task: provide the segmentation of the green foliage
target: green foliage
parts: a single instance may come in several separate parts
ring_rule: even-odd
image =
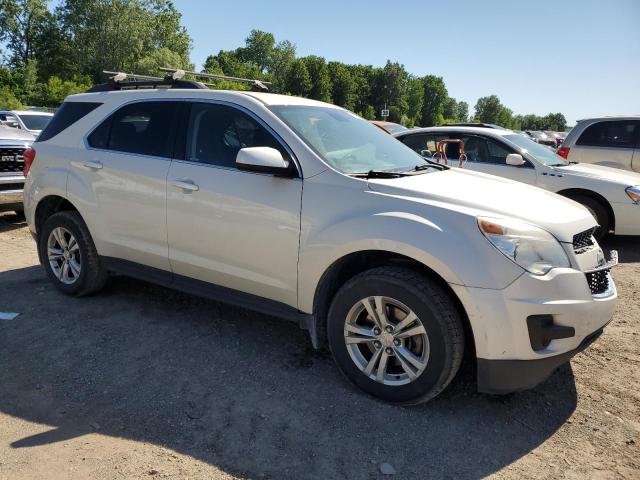
[[[438,125],[444,123],[444,106],[445,102],[448,97],[446,88],[442,77],[428,75],[423,78],[424,99],[421,118],[421,126],[426,127]]]
[[[309,97],[318,100],[326,102],[331,102],[331,92],[332,88],[330,75],[328,66],[324,58],[312,55],[300,59],[305,65],[312,84],[311,88],[309,92]]]
[[[357,93],[356,92],[356,82],[347,66],[338,62],[329,62],[328,65],[329,74],[331,79],[332,91],[331,95],[334,103],[347,109],[354,110]]]
[[[181,23],[181,15],[170,0],[0,0],[0,47],[4,48],[4,60],[0,60],[0,100],[7,105],[57,106],[67,95],[88,89],[93,83],[105,81],[102,69],[158,75],[158,67],[165,66],[193,70],[189,57],[191,39]],[[383,67],[347,64],[312,55],[296,58],[296,45],[286,40],[277,42],[273,33],[252,29],[243,45],[233,50],[221,50],[207,57],[202,71],[219,75],[259,79],[271,82],[271,91],[308,97],[337,104],[368,119],[380,118],[381,110],[386,107],[390,114],[388,119],[410,126],[416,125],[427,126],[466,121],[469,116],[469,105],[449,97],[443,79],[432,75],[420,77],[410,75],[402,64],[388,60]],[[475,116],[479,120],[515,127],[564,130],[567,120],[559,113],[539,117],[534,115],[516,116],[494,96],[478,99]],[[248,89],[245,83],[212,80],[216,89]]]
[[[7,85],[2,85],[0,88],[0,110],[10,110],[19,109],[23,107],[23,105],[16,96],[13,92],[13,89]]]
[[[313,86],[308,70],[304,61],[300,59],[296,59],[290,66],[286,86],[287,92],[299,96],[308,96]]]

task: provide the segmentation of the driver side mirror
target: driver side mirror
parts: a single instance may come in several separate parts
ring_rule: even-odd
[[[506,158],[506,164],[512,166],[520,167],[525,166],[526,162],[520,154],[508,154]]]
[[[294,171],[291,167],[290,162],[284,159],[280,151],[270,147],[247,147],[239,150],[236,157],[236,165],[238,169],[271,174],[281,176],[293,176]]]

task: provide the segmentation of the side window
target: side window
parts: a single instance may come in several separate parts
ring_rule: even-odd
[[[618,148],[633,148],[634,144],[634,140],[638,124],[632,121],[605,121],[593,124],[586,128],[576,143],[578,145],[607,147]]]
[[[205,163],[219,166],[235,168],[235,162],[238,151],[246,147],[270,147],[280,150],[284,157],[288,156],[287,152],[271,133],[250,116],[235,108],[216,104],[194,103],[190,111],[186,156],[187,160]]]
[[[173,119],[178,107],[178,102],[142,102],[128,105],[121,108],[94,130],[88,139],[89,145],[95,148],[100,148],[123,152],[162,157],[171,157],[173,144],[172,127]]]
[[[416,152],[426,157],[432,157],[437,151],[438,142],[448,138],[447,136],[430,134],[426,133],[427,134],[421,134],[409,135],[402,138],[402,142]],[[447,156],[449,156],[449,150],[447,150]]]
[[[513,152],[506,147],[490,139],[474,136],[469,136],[467,137],[462,137],[465,145],[465,153],[467,156],[467,160],[482,163],[486,163],[506,165],[506,159],[507,155]]]
[[[58,109],[53,117],[44,128],[35,142],[42,142],[51,139],[88,114],[102,104],[95,102],[64,102],[62,106]]]

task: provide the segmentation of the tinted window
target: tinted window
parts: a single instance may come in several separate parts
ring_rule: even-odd
[[[425,157],[431,157],[436,153],[438,142],[448,138],[446,135],[424,134],[407,135],[401,139],[402,142],[416,152]]]
[[[190,135],[187,142],[186,155],[187,160],[228,167],[234,167],[237,154],[241,148],[262,146],[276,148],[286,157],[287,153],[273,135],[251,117],[237,109],[223,105],[196,103],[192,107],[189,120],[189,129]]]
[[[101,103],[87,102],[65,102],[56,112],[55,114],[35,141],[40,142],[48,140],[54,137],[67,128],[101,105]]]
[[[112,118],[112,116],[99,125],[88,137],[88,142],[90,146],[95,148],[106,149],[108,144],[109,138],[110,129]]]
[[[617,148],[633,147],[635,134],[639,123],[630,121],[607,121],[597,123],[587,127],[578,140],[577,145],[595,146],[612,147]]]
[[[34,115],[30,114],[24,115],[21,114],[20,117],[22,121],[25,125],[27,129],[32,130],[43,130],[47,125],[52,118],[52,115]]]
[[[178,106],[178,102],[142,102],[128,105],[121,108],[107,121],[111,122],[106,149],[123,152],[163,157],[172,157],[172,122]],[[99,144],[99,136],[93,139]]]

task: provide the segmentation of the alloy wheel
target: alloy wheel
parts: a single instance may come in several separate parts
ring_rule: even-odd
[[[70,231],[63,227],[56,227],[51,232],[48,238],[47,245],[47,253],[50,266],[55,276],[63,283],[69,285],[75,283],[78,279],[80,275],[82,267],[81,262],[80,248],[76,239]]]
[[[377,382],[387,385],[400,385],[407,384],[417,379],[424,371],[428,363],[430,350],[428,335],[421,321],[409,307],[394,299],[382,296],[371,296],[361,300],[352,307],[347,315],[344,328],[344,339],[349,355],[361,372]]]

